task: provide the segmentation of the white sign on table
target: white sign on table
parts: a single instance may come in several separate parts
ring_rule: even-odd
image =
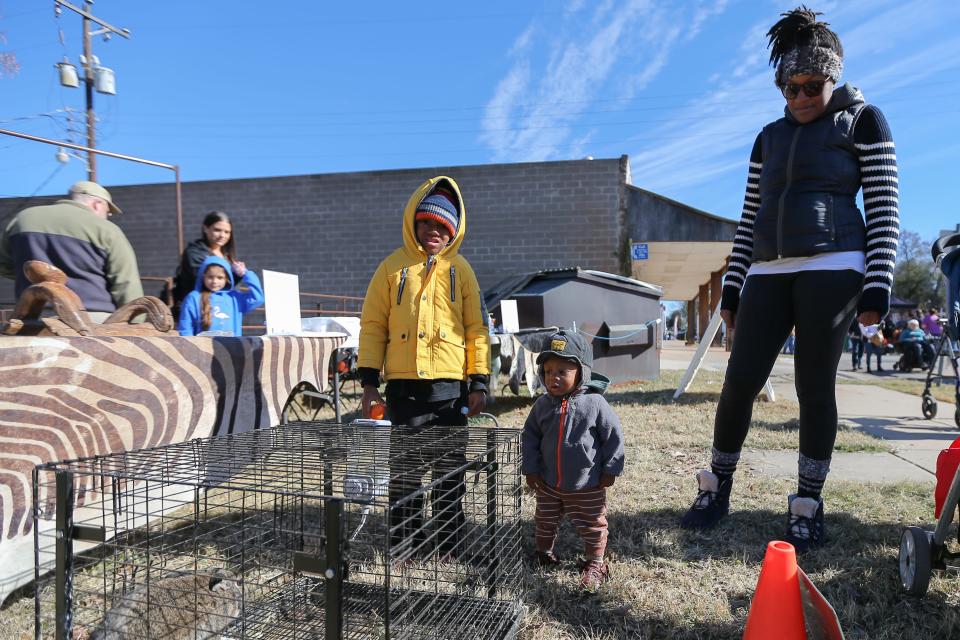
[[[517,300],[501,300],[500,305],[501,316],[503,331],[506,333],[517,333],[519,330],[519,325],[517,304]]]
[[[267,335],[297,335],[302,331],[301,324],[299,286],[299,277],[294,274],[263,270],[263,278],[265,301],[266,331]]]

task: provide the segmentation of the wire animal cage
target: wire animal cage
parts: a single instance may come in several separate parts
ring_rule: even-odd
[[[521,597],[519,432],[511,429],[468,427],[393,427],[367,423],[302,423],[136,451],[38,466],[34,473],[34,523],[37,572],[35,629],[37,638],[108,640],[155,638],[305,639],[310,638],[498,639],[515,637],[522,615]],[[46,566],[54,566],[53,577],[40,576]]]

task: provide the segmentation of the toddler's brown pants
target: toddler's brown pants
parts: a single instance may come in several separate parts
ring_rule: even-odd
[[[535,536],[536,546],[539,551],[552,551],[562,517],[566,514],[584,542],[586,560],[602,559],[604,554],[607,541],[608,529],[606,517],[606,490],[602,487],[591,488],[575,491],[565,491],[545,485],[542,481],[536,487]]]

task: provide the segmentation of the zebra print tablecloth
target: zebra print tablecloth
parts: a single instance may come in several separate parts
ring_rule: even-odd
[[[332,351],[342,342],[342,338],[264,337],[221,338],[75,337],[67,338],[1,337],[0,346],[0,599],[33,577],[31,473],[36,464],[180,442],[194,438],[238,432],[277,424],[289,392],[304,380],[322,391],[327,385],[327,368]]]

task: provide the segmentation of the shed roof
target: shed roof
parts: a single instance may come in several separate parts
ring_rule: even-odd
[[[574,279],[617,288],[637,293],[645,293],[661,297],[663,293],[662,288],[656,285],[620,275],[595,270],[583,269],[578,266],[561,268],[547,269],[517,275],[502,280],[485,292],[484,297],[488,309],[496,308],[502,300],[516,294],[526,288],[532,283],[539,280],[558,279]]]

